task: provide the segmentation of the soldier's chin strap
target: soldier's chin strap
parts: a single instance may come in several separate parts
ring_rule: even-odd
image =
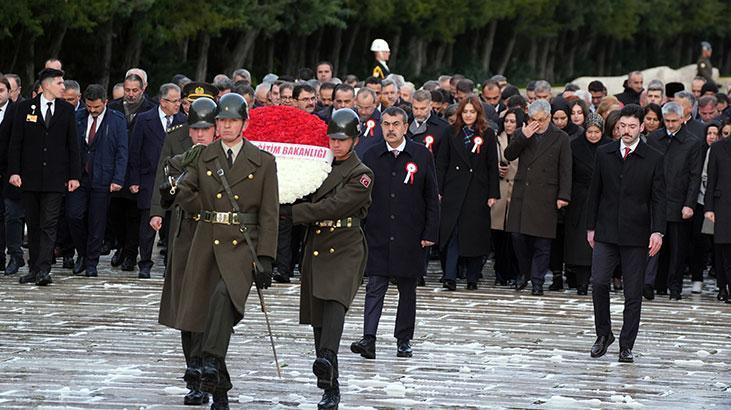
[[[279,364],[269,318],[264,299],[261,289],[254,280],[262,311],[264,315],[274,356],[277,373],[279,378],[281,378],[281,372]],[[220,178],[226,194],[230,201],[233,212],[240,213],[240,209],[232,191],[223,169],[218,158],[214,161],[217,169],[217,174]],[[248,227],[241,220],[239,230],[243,235],[252,255],[255,273],[262,272],[263,269],[248,231]]]

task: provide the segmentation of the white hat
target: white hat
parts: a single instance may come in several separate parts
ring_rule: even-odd
[[[390,49],[388,44],[385,40],[381,39],[376,39],[372,42],[370,50],[373,52],[390,52]]]

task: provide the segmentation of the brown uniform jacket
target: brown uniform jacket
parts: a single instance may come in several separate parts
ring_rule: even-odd
[[[300,323],[321,326],[321,300],[334,300],[349,308],[361,282],[367,258],[367,248],[364,234],[360,226],[334,228],[313,226],[314,222],[342,220],[349,217],[361,219],[366,217],[371,198],[373,172],[361,162],[353,153],[350,158],[333,167],[331,172],[318,190],[312,195],[311,202],[298,203],[292,207],[293,223],[309,225],[305,240],[301,268],[302,273],[300,311]]]
[[[278,188],[275,159],[272,155],[260,150],[245,139],[244,143],[231,169],[227,169],[226,157],[220,141],[213,142],[201,152],[196,163],[191,166],[185,178],[179,183],[178,202],[187,213],[195,214],[201,211],[232,212],[232,207],[217,172],[216,159],[224,171],[241,213],[258,213],[258,224],[250,226],[249,232],[254,244],[257,255],[274,258],[276,254],[279,212]],[[205,321],[206,310],[200,308],[202,299],[207,301],[220,276],[225,283],[233,304],[240,314],[244,314],[245,305],[253,280],[253,256],[238,225],[216,224],[199,221],[193,237],[185,269],[180,311],[185,315],[180,319],[185,326],[192,325],[190,331],[203,331],[202,325]]]

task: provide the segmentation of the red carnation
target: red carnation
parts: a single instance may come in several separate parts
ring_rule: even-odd
[[[316,116],[296,108],[285,106],[268,106],[250,110],[249,126],[243,134],[249,141],[263,141],[328,147],[327,125]]]

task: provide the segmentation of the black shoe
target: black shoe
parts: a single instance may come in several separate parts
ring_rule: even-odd
[[[340,399],[340,394],[339,387],[333,387],[325,390],[321,400],[318,404],[318,409],[337,409],[339,405]]]
[[[516,280],[512,279],[510,279],[505,282],[505,286],[509,287],[514,288],[516,284]]]
[[[534,285],[531,293],[534,296],[542,296],[544,295],[543,286],[544,285]]]
[[[209,393],[215,393],[219,382],[219,361],[216,357],[208,356],[203,360],[200,372],[201,372],[200,381],[200,390]],[[216,401],[216,396],[214,396],[214,405]]]
[[[121,265],[123,261],[123,254],[122,249],[117,249],[111,259],[111,266],[113,267],[117,267]]]
[[[648,300],[654,300],[655,296],[654,286],[646,284],[643,287],[643,297]]]
[[[672,291],[671,290],[669,299],[672,300],[681,300],[682,298],[681,294],[680,292]]]
[[[50,284],[53,282],[51,276],[50,271],[48,272],[43,272],[38,274],[36,278],[36,286],[45,286]]]
[[[663,296],[667,296],[668,294],[668,293],[667,289],[656,289],[656,295]]]
[[[62,268],[65,269],[75,269],[75,264],[74,259],[72,255],[68,255],[70,256],[63,256]]]
[[[591,349],[591,357],[596,358],[600,357],[606,354],[608,348],[615,340],[615,338],[611,332],[608,336],[599,336],[596,340]]]
[[[720,290],[717,296],[717,300],[720,301],[724,301],[728,300],[728,293],[725,287],[721,289]]]
[[[559,291],[564,289],[563,280],[563,278],[560,273],[554,273],[553,280],[552,284],[549,286],[548,290],[551,291]]]
[[[103,241],[100,250],[100,255],[104,255],[105,256],[110,254],[112,249],[109,243],[105,241]]]
[[[34,283],[37,281],[37,274],[34,272],[30,272],[26,274],[19,277],[19,284]]]
[[[334,375],[335,373],[335,366],[336,354],[327,349],[323,349],[322,357],[318,357],[313,364],[313,373],[317,378],[317,387],[323,389],[328,389],[334,387],[335,379]]]
[[[621,348],[620,350],[619,357],[618,361],[624,363],[633,363],[634,361],[634,357],[630,348]]]
[[[200,390],[200,386],[202,373],[201,371],[202,361],[200,358],[192,358],[188,367],[187,367],[183,377],[183,379],[186,383],[187,388],[192,391],[196,391]]]
[[[517,279],[516,280],[515,286],[515,290],[518,291],[522,290],[527,287],[528,283],[528,281],[527,277],[523,275],[519,275]]]
[[[457,290],[456,289],[456,282],[453,280],[445,280],[443,284],[443,288],[445,288],[451,291]]]
[[[291,279],[287,276],[278,273],[274,275],[273,276],[273,280],[277,283],[291,283]]]
[[[585,296],[588,295],[588,285],[584,284],[580,284],[582,285],[577,285],[577,295]]]
[[[466,287],[467,290],[477,290],[478,288],[477,283],[475,282],[468,282],[468,283]]]
[[[73,270],[74,275],[78,275],[80,274],[86,270],[86,258],[83,256],[78,256],[75,263]]]
[[[139,272],[138,277],[140,279],[150,279],[151,277],[151,275],[150,268],[145,267],[147,268],[141,268]]]
[[[227,392],[213,393],[213,402],[210,410],[229,410],[229,404]]]
[[[97,268],[95,267],[87,267],[85,275],[87,277],[97,277],[98,275]]]
[[[203,392],[196,390],[190,390],[188,394],[185,395],[184,400],[184,405],[198,405],[205,404],[209,402],[209,397],[208,393]]]
[[[364,358],[369,359],[376,359],[376,351],[375,338],[369,336],[365,336],[357,342],[353,342],[350,347],[351,352],[359,354]]]
[[[397,345],[397,357],[412,357],[413,354],[412,349],[408,340],[403,340],[405,341],[399,341]]]
[[[425,285],[425,281],[424,277],[419,277],[417,284],[418,287],[424,287]]]
[[[124,258],[121,264],[121,270],[124,271],[134,271],[136,267],[136,258]]]
[[[18,273],[18,272],[20,268],[21,267],[25,266],[25,262],[23,258],[21,256],[20,258],[16,257],[11,257],[5,269],[5,275],[12,275]]]

